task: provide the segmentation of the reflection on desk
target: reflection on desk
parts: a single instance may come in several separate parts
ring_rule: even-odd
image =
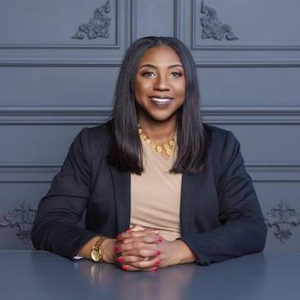
[[[300,254],[255,254],[204,267],[192,264],[173,266],[160,270],[156,273],[150,272],[125,272],[114,265],[106,264],[97,264],[87,260],[74,262],[47,252],[29,251],[0,251],[0,299],[44,299],[95,299],[132,300],[136,299],[140,300],[167,299],[175,300],[190,299],[213,299],[231,300],[238,299],[247,300],[274,299],[299,300],[298,275],[300,268]]]

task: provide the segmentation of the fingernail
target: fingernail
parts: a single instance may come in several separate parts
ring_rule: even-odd
[[[155,261],[155,265],[158,266],[160,265],[161,261],[162,260],[158,259]]]
[[[128,271],[129,270],[129,266],[125,265],[123,265],[122,268],[124,271]]]
[[[123,263],[124,262],[124,258],[121,256],[116,260],[120,263]]]
[[[161,251],[157,250],[156,254],[158,257],[161,253]]]
[[[132,230],[130,228],[126,230],[126,232],[130,232]]]
[[[122,235],[120,234],[115,238],[117,239],[121,239],[122,237]]]
[[[153,273],[154,272],[157,272],[158,270],[158,268],[156,266],[152,268]]]
[[[161,238],[159,238],[158,237],[157,242],[162,243],[163,239]]]
[[[115,246],[114,251],[116,252],[120,252],[121,250],[119,246]]]

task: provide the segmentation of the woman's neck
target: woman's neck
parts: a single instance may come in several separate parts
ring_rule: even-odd
[[[158,144],[162,144],[168,141],[173,137],[176,130],[176,119],[165,121],[160,122],[158,121],[154,121],[146,120],[142,118],[139,118],[139,124],[142,130],[148,137],[152,142]]]

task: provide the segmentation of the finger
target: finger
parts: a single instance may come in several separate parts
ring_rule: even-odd
[[[130,252],[134,251],[136,254],[134,255],[143,256],[148,256],[148,254],[144,254],[146,250],[147,251],[152,251],[153,255],[155,255],[156,251],[157,249],[158,251],[158,245],[153,243],[152,244],[146,243],[139,241],[133,241],[135,242],[127,243],[120,243],[119,250],[118,252],[122,252],[120,253],[126,252]]]
[[[130,237],[118,240],[119,241],[124,244],[138,242],[142,242],[150,244],[152,243],[157,244],[162,242],[162,239],[158,236],[155,234],[151,234],[147,235],[138,237]]]
[[[141,262],[146,264],[142,264],[145,266],[158,265],[156,266],[160,265],[161,261],[162,260],[158,257],[145,257],[129,255],[120,255],[122,256],[118,257],[117,262],[121,264],[128,264],[132,265],[135,263],[139,263]]]
[[[133,271],[133,272],[137,271],[141,271],[156,272],[158,271],[158,267],[156,266],[149,268],[142,269],[140,268],[125,264],[126,265],[121,265],[121,268],[125,271]]]
[[[143,269],[148,269],[156,266],[157,267],[161,264],[161,260],[158,258],[154,259],[148,260],[136,261],[132,261],[122,263],[136,268]],[[134,260],[134,257],[132,257],[132,260]]]
[[[146,230],[142,231],[128,231],[118,235],[116,238],[118,240],[122,240],[126,238],[135,237],[141,237],[151,235],[158,235],[159,233],[157,231],[153,230]]]
[[[145,226],[137,225],[132,226],[134,227],[129,228],[128,232],[129,231],[145,231],[143,230],[148,231],[159,231],[159,229],[146,227]]]
[[[130,227],[131,231],[142,231],[146,229],[146,228],[140,225],[134,225],[131,229]]]
[[[144,260],[146,258],[154,258],[160,256],[162,253],[162,251],[155,249],[146,249],[148,248],[136,249],[136,248],[129,251],[124,251],[119,253],[120,256],[131,256],[140,257],[140,260]]]

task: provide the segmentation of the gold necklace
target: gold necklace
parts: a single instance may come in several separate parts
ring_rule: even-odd
[[[160,154],[164,152],[165,153],[169,156],[171,155],[171,152],[173,147],[175,143],[174,136],[166,143],[162,145],[158,145],[152,142],[148,137],[142,130],[140,127],[140,125],[138,125],[138,132],[141,138],[149,145],[153,148]]]

